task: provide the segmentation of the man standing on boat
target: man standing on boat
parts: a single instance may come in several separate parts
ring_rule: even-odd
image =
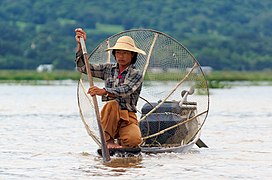
[[[128,36],[123,36],[119,38],[114,46],[107,49],[108,51],[111,50],[116,62],[115,64],[90,64],[92,76],[102,79],[105,83],[105,87],[101,88],[96,86],[91,86],[88,91],[89,94],[93,96],[95,95],[102,96],[102,101],[107,101],[101,111],[101,122],[104,132],[108,148],[137,147],[141,142],[141,133],[138,125],[138,121],[136,115],[136,107],[142,87],[142,74],[136,69],[134,64],[136,63],[138,53],[146,55],[144,51],[138,48],[132,38]],[[83,37],[86,43],[86,32],[80,28],[77,28],[75,37],[78,45],[75,62],[79,71],[86,74],[86,69],[84,61],[83,54],[81,50],[80,37]]]

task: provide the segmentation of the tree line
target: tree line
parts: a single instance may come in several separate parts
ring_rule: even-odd
[[[272,1],[268,0],[230,0],[226,1],[208,0],[195,0],[189,1],[167,0],[145,0],[141,1],[135,0],[117,0],[113,1],[109,0],[82,0],[78,1],[74,0],[61,0],[57,1],[51,0],[40,1],[32,0],[22,0],[18,1],[2,0],[0,3],[0,69],[34,69],[40,64],[52,64],[58,69],[74,69],[74,56],[76,44],[74,40],[74,29],[77,27],[83,27],[88,33],[88,45],[89,52],[105,39],[114,34],[124,30],[140,28],[154,29],[166,33],[179,41],[192,52],[201,65],[210,66],[217,70],[258,70],[271,69],[272,65],[272,10]]]

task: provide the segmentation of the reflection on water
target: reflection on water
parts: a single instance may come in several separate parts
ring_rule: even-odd
[[[88,135],[79,117],[76,99],[76,83],[67,85],[41,86],[18,85],[0,84],[1,93],[0,116],[0,160],[0,179],[131,179],[172,179],[176,178],[195,179],[270,179],[272,166],[272,142],[271,138],[272,126],[272,113],[271,109],[272,91],[272,86],[244,86],[227,89],[211,89],[211,105],[209,115],[203,129],[201,139],[211,148],[205,149],[200,149],[195,146],[191,151],[185,154],[168,153],[152,155],[144,154],[140,157],[132,158],[113,158],[109,164],[103,164],[101,158],[96,154],[97,146]]]
[[[119,167],[128,168],[142,168],[141,162],[142,160],[142,156],[136,156],[134,157],[128,157],[122,158],[118,157],[114,158],[116,157],[111,158],[111,161],[110,162],[105,164],[106,166],[114,168],[121,168]]]

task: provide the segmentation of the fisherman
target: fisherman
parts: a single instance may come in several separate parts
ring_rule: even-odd
[[[106,49],[107,51],[112,50],[112,53],[117,63],[112,64],[90,64],[90,68],[92,76],[104,80],[105,84],[105,87],[92,86],[88,89],[88,93],[92,96],[99,95],[97,96],[102,96],[102,101],[107,101],[101,111],[101,122],[108,148],[137,147],[142,141],[141,135],[136,114],[136,107],[142,87],[142,74],[135,67],[135,63],[137,60],[138,53],[146,55],[144,51],[138,48],[135,44],[134,40],[129,36],[122,36],[117,41],[115,45]],[[77,66],[77,70],[86,74],[86,68],[80,42],[80,37],[82,37],[86,43],[86,32],[80,28],[75,29],[76,34],[75,38],[78,44],[75,62]]]

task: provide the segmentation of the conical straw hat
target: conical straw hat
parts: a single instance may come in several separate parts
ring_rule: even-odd
[[[110,50],[125,50],[134,52],[139,53],[145,55],[147,54],[142,50],[136,47],[134,40],[129,36],[123,36],[119,38],[118,39],[116,43],[113,47],[108,48],[107,51]]]

